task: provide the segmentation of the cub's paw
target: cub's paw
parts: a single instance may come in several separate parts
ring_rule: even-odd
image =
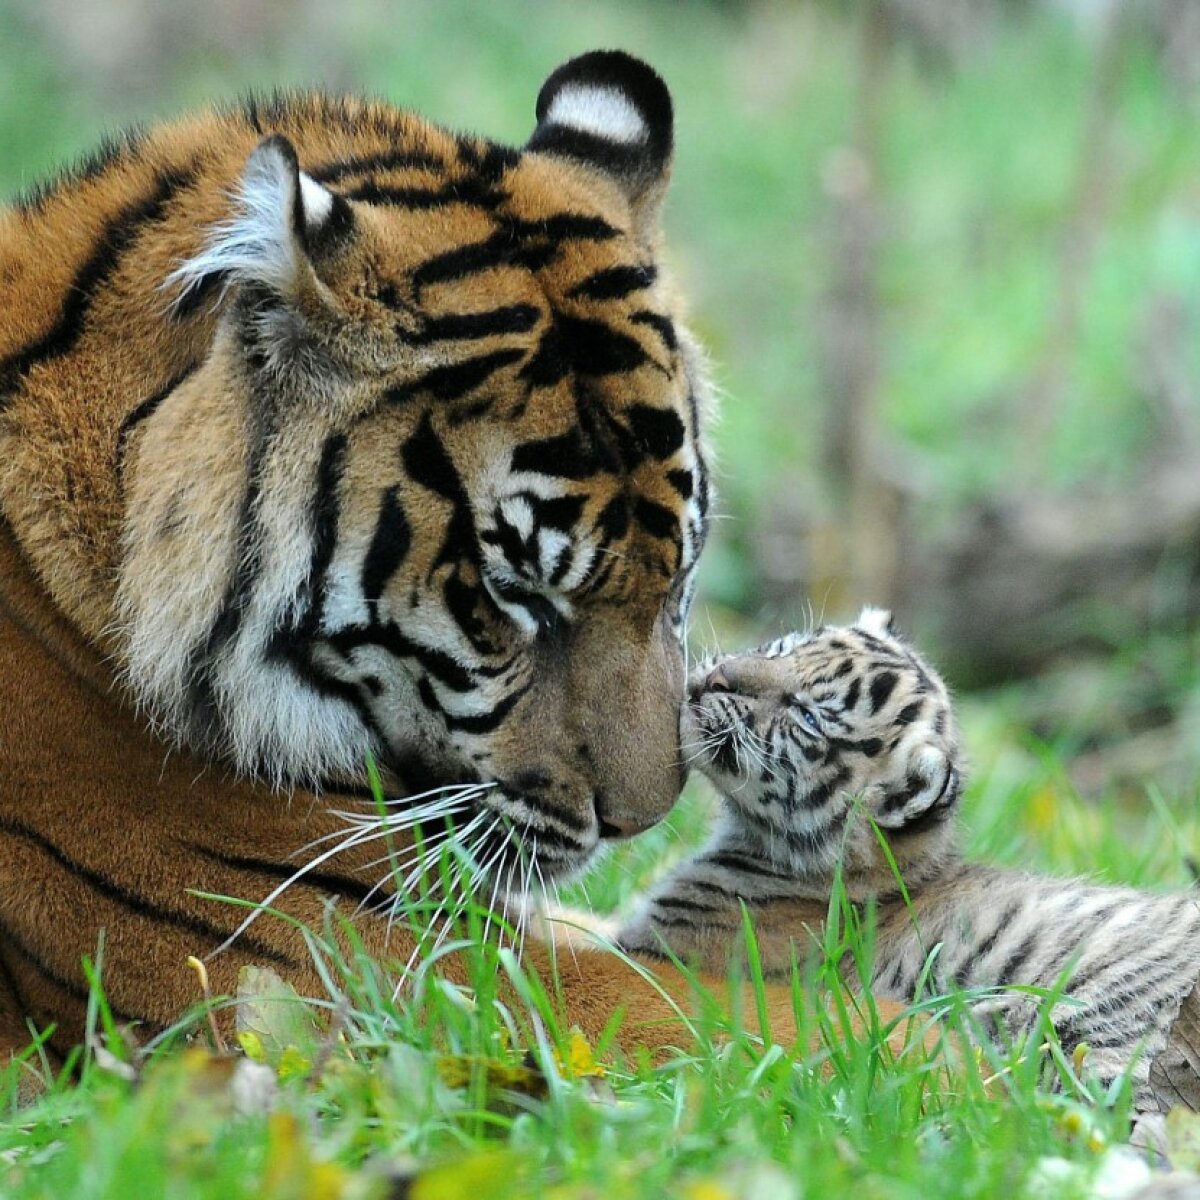
[[[531,914],[530,929],[533,935],[554,947],[574,952],[607,948],[616,943],[621,924],[617,918],[598,914],[588,910],[558,905],[544,904],[536,907]]]

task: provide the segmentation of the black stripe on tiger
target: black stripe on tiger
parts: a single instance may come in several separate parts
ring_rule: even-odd
[[[401,458],[410,480],[434,492],[452,504],[452,514],[447,524],[441,547],[427,574],[430,579],[440,565],[467,562],[478,565],[480,558],[470,501],[460,474],[433,426],[431,414],[426,410],[419,426],[402,445]]]
[[[197,368],[194,364],[172,378],[158,391],[138,404],[122,421],[118,431],[115,454],[118,475],[123,477],[127,444],[129,439],[143,421],[149,418],[158,408]]]
[[[1016,982],[1016,973],[1019,969],[1030,957],[1036,949],[1036,939],[1034,933],[1027,933],[1023,939],[1009,955],[996,973],[996,983],[1000,986],[1008,986]]]
[[[737,873],[783,881],[791,881],[791,876],[773,869],[765,862],[750,855],[728,850],[724,850],[713,853],[706,853],[697,860],[702,865],[711,864]]]
[[[338,630],[327,636],[326,641],[340,653],[344,655],[364,646],[380,647],[398,659],[408,659],[416,662],[441,685],[451,691],[464,694],[474,690],[478,676],[490,674],[490,671],[473,670],[463,666],[451,655],[434,647],[425,646],[408,637],[392,622],[364,626],[351,626]]]
[[[685,500],[690,499],[693,493],[694,486],[692,473],[684,469],[673,469],[667,472],[667,480],[680,497]]]
[[[619,265],[602,269],[591,274],[571,289],[569,295],[574,298],[586,298],[594,300],[610,300],[623,298],[636,291],[651,287],[657,276],[656,268],[651,264],[640,265]]]
[[[576,425],[561,434],[526,442],[513,449],[509,466],[513,472],[529,472],[571,480],[587,480],[604,470],[613,468],[611,459],[599,451],[595,443],[585,435],[584,430]]]
[[[574,371],[585,376],[602,376],[632,371],[650,360],[638,341],[613,329],[602,321],[574,317],[556,312],[554,321],[555,333],[565,349],[565,357]]]
[[[511,348],[480,355],[446,366],[435,368],[412,381],[388,390],[381,399],[386,404],[402,404],[423,393],[429,393],[437,400],[451,402],[478,389],[498,370],[524,357],[524,350]]]
[[[673,354],[678,347],[678,338],[673,324],[669,318],[665,316],[650,310],[641,310],[632,314],[629,320],[634,323],[646,325],[654,330],[667,350]]]
[[[58,319],[40,338],[0,363],[0,412],[5,407],[6,396],[35,365],[69,353],[81,336],[95,296],[117,271],[125,253],[134,243],[145,225],[161,218],[171,200],[194,181],[196,173],[194,167],[169,169],[157,179],[154,189],[146,196],[125,206],[105,223],[90,255],[78,269],[65,290]]]
[[[1111,956],[1090,963],[1086,969],[1079,970],[1071,977],[1067,993],[1078,996],[1089,989],[1102,999],[1111,994],[1114,988],[1121,986],[1137,976],[1149,965],[1157,965],[1167,959],[1160,954],[1149,960],[1130,963],[1120,954],[1119,947],[1112,947]]]
[[[3,940],[0,938],[0,991],[6,992],[16,1006],[15,1012],[25,1015],[25,1021],[29,1020],[34,1007],[29,1000],[3,952]]]
[[[521,152],[516,148],[489,140],[472,137],[459,137],[458,142],[459,159],[470,167],[475,176],[492,186],[499,183],[506,172],[521,160]]]
[[[623,414],[631,432],[635,448],[640,454],[658,461],[665,461],[682,449],[686,439],[686,431],[682,420],[673,409],[637,404],[629,407]]]
[[[972,948],[963,961],[955,971],[955,976],[965,981],[969,980],[976,964],[982,963],[995,947],[1000,938],[1007,933],[1023,906],[1022,902],[1015,901],[1007,905],[1000,915],[991,931],[977,945]]]
[[[534,328],[541,313],[536,306],[525,304],[516,304],[480,312],[448,314],[427,319],[418,336],[410,340],[420,344],[444,340],[472,340],[494,335],[528,332]]]
[[[311,649],[320,629],[324,610],[328,571],[336,546],[340,507],[340,487],[345,467],[346,435],[336,434],[326,439],[317,469],[310,519],[312,549],[301,608],[289,625],[277,630],[266,647],[266,658],[285,661],[299,679],[323,696],[342,700],[356,709],[366,726],[378,732],[368,706],[363,701],[359,688],[331,674],[312,660]]]
[[[413,210],[429,210],[460,204],[489,211],[494,210],[506,199],[505,195],[490,185],[469,176],[436,188],[416,186],[390,186],[368,180],[343,192],[344,199],[376,205],[398,207]]]
[[[0,920],[0,933],[5,949],[13,949],[24,962],[47,982],[85,1006],[89,1003],[90,992],[87,986],[79,980],[68,978],[47,964],[24,939],[19,936],[11,925]],[[106,995],[106,1002],[111,1013],[120,1023],[131,1025],[138,1025],[160,1033],[165,1027],[142,1016],[128,1012],[115,1003],[110,995]]]
[[[357,175],[380,171],[419,170],[423,169],[444,171],[447,165],[440,157],[426,152],[400,149],[398,148],[377,153],[354,155],[312,166],[305,167],[305,173],[320,183],[335,183],[351,175]]]
[[[234,573],[206,637],[193,648],[190,656],[188,690],[192,721],[198,736],[210,742],[216,738],[220,725],[214,690],[213,672],[218,654],[236,636],[254,593],[254,588],[261,570],[262,554],[261,538],[256,536],[257,510],[261,489],[260,477],[267,439],[267,430],[257,430],[249,457],[248,476],[238,517]]]
[[[702,546],[707,534],[709,512],[711,497],[711,483],[707,466],[701,450],[701,422],[698,397],[694,388],[689,386],[687,400],[689,418],[696,459],[696,501],[700,523],[700,541]]]
[[[313,636],[319,628],[324,609],[328,570],[336,547],[340,508],[340,486],[344,474],[347,439],[343,433],[326,438],[318,465],[309,522],[312,542],[309,570],[307,576],[307,596],[296,626],[302,635]]]
[[[0,834],[22,841],[35,847],[72,875],[109,900],[147,920],[181,929],[191,934],[221,942],[228,936],[228,930],[204,919],[175,909],[162,908],[106,875],[87,866],[69,855],[43,834],[10,819],[0,817]],[[250,938],[244,943],[254,954],[284,965],[297,966],[295,959],[256,939]]]
[[[491,733],[501,725],[524,695],[529,691],[530,684],[523,685],[515,689],[489,711],[477,714],[456,715],[447,711],[438,699],[428,678],[423,676],[417,684],[418,694],[426,708],[438,714],[448,729],[479,735]]]
[[[217,299],[230,278],[229,272],[224,270],[213,270],[193,281],[181,292],[170,306],[168,312],[173,319],[179,322],[186,322],[196,315],[207,302]]]
[[[620,231],[599,217],[568,213],[561,213],[536,221],[506,218],[498,230],[484,239],[441,253],[426,261],[412,273],[412,284],[418,301],[425,289],[435,284],[455,281],[499,267],[514,266],[535,270],[547,264],[557,255],[561,242],[569,240],[605,241],[618,236]]]
[[[642,497],[636,500],[633,506],[633,516],[644,529],[654,537],[678,543],[679,527],[677,514],[672,510]]]
[[[692,913],[727,913],[729,909],[729,894],[718,888],[726,898],[724,902],[712,903],[706,903],[698,900],[692,896],[685,897],[667,896],[656,897],[652,901],[654,908],[681,912],[685,914]]]
[[[898,676],[892,671],[883,671],[873,677],[869,685],[870,711],[872,715],[879,712],[891,696],[898,681]]]
[[[844,764],[840,764],[837,769],[827,780],[813,788],[798,801],[809,809],[815,809],[823,807],[850,778],[851,774],[849,767]]]
[[[510,789],[511,795],[531,809],[540,817],[558,826],[557,830],[547,830],[534,827],[530,831],[532,835],[544,840],[548,832],[556,834],[560,840],[557,844],[570,849],[577,849],[585,843],[582,839],[592,831],[593,824],[590,818],[583,818],[545,799],[535,791],[520,788],[519,776],[514,782],[515,786]]]
[[[412,539],[411,528],[398,494],[398,484],[383,491],[378,519],[362,566],[361,585],[364,600],[374,620],[379,620],[379,604],[388,583],[405,560],[411,548]]]
[[[237,870],[281,881],[293,880],[292,887],[308,888],[364,902],[374,897],[393,894],[353,877],[322,869],[304,870],[302,865],[248,856],[229,854],[198,843],[186,843],[187,849],[208,861],[226,868]],[[239,945],[245,945],[245,934],[238,938]]]

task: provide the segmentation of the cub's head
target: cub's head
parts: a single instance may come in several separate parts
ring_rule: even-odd
[[[163,286],[175,324],[216,322],[205,358],[144,424],[131,467],[120,602],[130,683],[149,711],[184,740],[287,783],[359,780],[370,751],[408,793],[479,781],[469,811],[491,813],[494,839],[525,850],[545,876],[579,866],[602,838],[634,833],[664,816],[681,786],[678,720],[684,681],[681,644],[696,560],[704,540],[708,487],[700,434],[708,387],[658,256],[659,214],[672,158],[671,98],[651,69],[620,53],[592,53],[562,66],[540,90],[535,132],[522,150],[454,135],[382,106],[283,101],[254,114],[268,135],[249,154],[226,210]],[[330,127],[342,128],[349,149],[330,151]]]
[[[887,611],[867,607],[854,625],[791,634],[755,650],[705,661],[691,676],[683,719],[684,756],[713,781],[725,799],[732,821],[752,848],[788,874],[811,878],[822,892],[839,861],[852,898],[895,889],[894,876],[871,822],[882,828],[905,881],[919,882],[924,871],[934,872],[954,846],[953,816],[960,796],[962,768],[955,717],[947,688],[934,669],[897,635]]]

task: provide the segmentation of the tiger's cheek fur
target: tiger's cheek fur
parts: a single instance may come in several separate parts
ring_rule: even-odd
[[[206,633],[231,582],[236,555],[236,536],[248,462],[251,416],[218,369],[188,379],[163,407],[125,467],[128,507],[123,536],[123,561],[117,594],[117,634],[124,647],[134,692],[160,720],[179,720],[187,682],[189,652]],[[181,471],[179,457],[186,447],[189,469]]]

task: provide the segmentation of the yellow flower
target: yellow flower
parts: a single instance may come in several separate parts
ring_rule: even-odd
[[[568,1043],[565,1057],[556,1050],[555,1058],[560,1070],[566,1078],[576,1079],[590,1077],[603,1078],[606,1074],[606,1068],[595,1060],[593,1049],[579,1029],[572,1029],[568,1036]]]

